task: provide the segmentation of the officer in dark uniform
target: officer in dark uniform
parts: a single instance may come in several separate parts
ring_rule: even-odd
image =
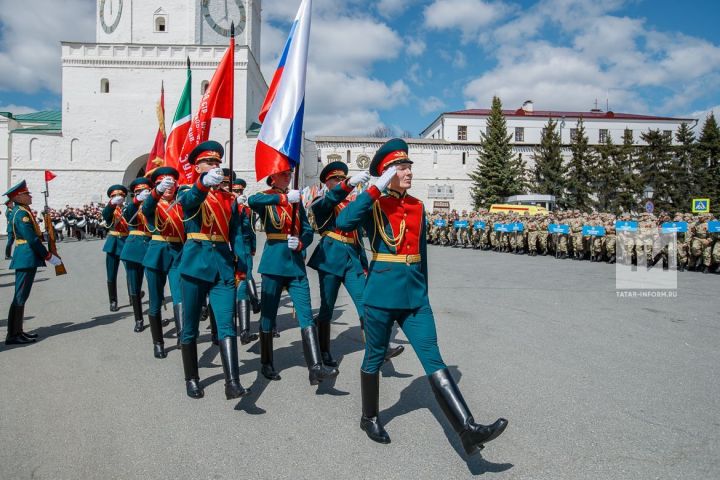
[[[459,435],[465,451],[469,454],[478,452],[489,441],[500,435],[507,426],[507,420],[500,419],[490,426],[476,424],[456,384],[450,374],[439,352],[434,319],[428,296],[428,283],[425,210],[422,202],[406,193],[413,181],[407,143],[400,138],[387,141],[378,151],[370,164],[370,174],[380,177],[376,183],[341,211],[336,220],[336,227],[344,231],[351,231],[363,226],[368,235],[373,253],[363,299],[366,343],[365,355],[361,369],[361,386],[362,406],[361,427],[373,441],[389,444],[390,438],[378,418],[379,406],[379,369],[383,363],[388,341],[394,322],[398,322],[419,358],[427,375],[436,398],[454,429]]]
[[[120,262],[120,256],[129,232],[129,227],[123,215],[123,207],[128,191],[126,187],[122,185],[113,185],[106,191],[109,198],[108,204],[103,208],[102,215],[105,223],[109,229],[107,238],[102,251],[106,253],[106,269],[110,311],[115,312],[119,310],[118,306],[117,291],[117,278]]]
[[[15,289],[13,298],[11,302],[8,315],[6,345],[35,343],[38,334],[24,332],[23,327],[25,305],[30,293],[38,267],[45,267],[45,260],[54,266],[62,264],[60,258],[49,252],[42,243],[42,234],[39,226],[30,208],[32,197],[24,180],[8,190],[5,194],[14,204],[9,216],[14,242],[16,246],[9,268],[15,270]]]
[[[335,227],[335,219],[338,213],[350,203],[347,198],[356,186],[369,182],[370,176],[369,172],[362,172],[347,179],[348,167],[344,162],[330,162],[320,173],[320,181],[324,184],[326,192],[321,198],[313,202],[312,209],[318,231],[322,237],[307,265],[318,271],[321,299],[320,310],[315,320],[318,328],[319,342],[323,363],[328,366],[337,367],[337,362],[331,357],[330,346],[331,320],[340,286],[344,284],[354,304],[362,327],[363,323],[363,309],[362,298],[368,265],[366,256],[357,230],[345,232]],[[405,347],[399,346],[387,350],[388,358],[399,355]]]
[[[151,181],[155,186],[150,195],[143,203],[142,210],[152,235],[143,262],[147,279],[150,300],[148,316],[154,348],[154,358],[165,358],[161,309],[164,298],[165,284],[169,278],[175,323],[179,341],[182,328],[180,312],[182,303],[181,299],[180,274],[179,269],[185,237],[182,206],[174,202],[177,190],[178,171],[171,167],[159,167],[152,172]]]
[[[238,317],[238,335],[242,344],[247,344],[258,339],[258,335],[250,332],[251,295],[254,284],[252,275],[253,265],[253,260],[256,250],[256,235],[253,226],[253,212],[247,205],[247,197],[243,194],[246,187],[246,180],[238,178],[233,181],[232,192],[236,197],[238,214],[240,215],[240,229],[243,236],[245,249],[244,256],[244,261],[247,266],[247,272],[244,278],[238,278],[238,283],[236,297],[236,313]],[[257,307],[252,309],[259,314],[259,301]]]
[[[262,278],[261,309],[261,373],[270,380],[279,380],[281,376],[274,370],[272,349],[273,339],[272,330],[275,324],[279,303],[283,288],[287,288],[289,294],[292,299],[301,331],[306,362],[308,367],[310,385],[316,385],[325,379],[336,377],[339,373],[337,369],[323,364],[319,346],[317,329],[313,321],[310,299],[310,291],[305,266],[303,253],[312,241],[314,235],[301,202],[301,193],[297,190],[288,190],[292,173],[288,170],[271,175],[266,182],[273,187],[249,197],[248,204],[261,218],[266,234],[266,242],[259,268]],[[293,222],[294,204],[298,204]]]
[[[134,314],[135,323],[134,332],[142,332],[144,328],[144,321],[142,303],[142,288],[144,268],[142,264],[147,250],[151,235],[148,229],[144,214],[140,211],[142,202],[150,196],[150,192],[153,186],[150,180],[143,176],[132,181],[129,188],[134,194],[134,198],[124,209],[123,214],[129,228],[129,234],[121,252],[120,258],[125,264],[130,299]]]
[[[10,214],[13,207],[13,203],[10,199],[5,202],[6,209],[5,213],[6,217],[6,231],[7,235],[6,239],[5,256],[6,261],[11,259],[12,247],[14,239],[12,232],[12,225],[10,221]]]
[[[235,207],[236,201],[232,194],[219,188],[224,176],[220,165],[224,152],[222,145],[214,141],[206,141],[195,147],[188,157],[189,163],[193,165],[198,178],[191,188],[181,191],[178,196],[184,215],[186,238],[180,266],[183,307],[183,322],[181,346],[187,393],[191,398],[201,398],[205,395],[199,384],[197,340],[201,308],[208,294],[217,325],[217,334],[225,379],[225,394],[227,399],[233,399],[250,393],[240,385],[236,330],[233,317],[235,298],[235,272],[246,273],[243,256],[238,257],[236,266],[236,252],[244,252],[243,238],[239,231],[239,216]]]

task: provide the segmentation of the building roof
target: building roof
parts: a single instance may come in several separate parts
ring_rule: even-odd
[[[309,139],[317,143],[369,143],[381,145],[391,139],[389,138],[385,138],[361,136],[317,136],[314,138]],[[453,142],[442,139],[412,138],[403,138],[410,145],[455,145],[466,146],[479,145],[479,143],[469,142],[463,141]]]
[[[44,123],[51,122],[61,122],[62,118],[62,111],[39,111],[41,112],[36,112],[24,114],[19,114],[13,115],[14,119],[20,122],[40,122]]]
[[[42,111],[32,113],[12,115],[9,117],[17,121],[21,126],[12,130],[11,133],[58,133],[62,131],[62,111]]]
[[[678,118],[636,114],[622,113],[610,111],[591,111],[587,112],[567,111],[543,111],[537,110],[529,112],[521,108],[514,110],[503,110],[503,115],[507,117],[548,117],[559,118],[563,117],[570,118],[599,119],[638,120],[653,121],[693,121],[696,119],[688,118]],[[444,113],[444,115],[490,116],[491,109],[469,109]]]

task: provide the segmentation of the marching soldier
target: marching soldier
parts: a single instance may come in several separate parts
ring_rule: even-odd
[[[308,221],[299,190],[288,190],[292,173],[288,170],[270,175],[267,180],[270,189],[251,196],[248,200],[249,206],[261,217],[266,235],[266,241],[258,271],[262,274],[261,313],[261,374],[271,380],[281,380],[273,365],[273,340],[272,330],[275,324],[282,289],[286,287],[293,302],[301,333],[305,357],[308,368],[310,385],[317,385],[323,380],[336,377],[340,372],[334,367],[328,367],[323,363],[319,345],[318,332],[313,320],[310,299],[310,293],[303,255],[304,251],[313,240],[313,231]],[[296,213],[292,206],[297,203]]]
[[[234,323],[235,285],[236,269],[241,275],[246,272],[243,255],[236,257],[234,252],[244,252],[243,237],[239,233],[239,217],[237,213],[235,196],[217,187],[223,182],[223,170],[219,168],[224,152],[222,145],[214,141],[206,141],[195,147],[188,157],[189,163],[194,166],[198,179],[191,187],[179,192],[178,197],[183,210],[186,236],[180,266],[183,307],[183,324],[181,338],[181,347],[187,395],[195,399],[204,397],[204,392],[199,383],[197,341],[201,308],[208,294],[217,325],[217,334],[225,381],[225,394],[227,399],[239,398],[249,393],[240,383],[236,329]]]
[[[154,348],[154,357],[161,359],[165,357],[161,308],[164,298],[165,283],[169,280],[173,306],[173,311],[178,341],[180,342],[182,297],[179,266],[181,261],[185,236],[182,207],[174,201],[177,191],[178,171],[171,167],[159,167],[152,172],[151,181],[155,186],[150,195],[143,203],[142,212],[146,219],[148,228],[152,234],[143,262],[147,279],[150,302],[148,316]]]
[[[109,199],[108,203],[104,208],[102,214],[105,223],[109,228],[108,235],[102,250],[106,253],[106,269],[110,311],[115,312],[119,310],[118,306],[117,291],[117,279],[120,263],[120,258],[129,230],[127,222],[123,215],[123,207],[128,191],[126,187],[120,184],[111,186],[107,191]]]
[[[413,180],[407,143],[400,139],[393,139],[384,144],[377,152],[370,166],[370,174],[380,177],[377,182],[341,211],[336,219],[336,227],[344,231],[352,231],[363,226],[370,239],[373,253],[364,294],[366,349],[361,371],[361,386],[362,406],[361,427],[373,441],[389,444],[390,439],[379,418],[379,370],[382,365],[393,323],[397,321],[416,352],[428,377],[436,398],[459,437],[467,454],[478,452],[489,441],[500,435],[507,426],[507,420],[500,419],[490,426],[476,424],[458,388],[441,357],[437,343],[434,317],[429,303],[424,208],[423,203],[407,194]]]
[[[362,172],[347,179],[348,167],[344,162],[331,162],[321,171],[320,180],[327,189],[326,194],[313,204],[312,208],[319,232],[322,237],[308,263],[309,267],[318,271],[321,299],[320,312],[315,320],[318,328],[319,343],[323,364],[335,368],[339,364],[332,358],[329,347],[332,315],[340,286],[344,285],[355,305],[362,329],[364,325],[362,298],[368,264],[357,230],[347,232],[336,229],[335,220],[338,213],[350,203],[346,198],[357,185],[367,183],[370,178],[369,172]],[[401,346],[387,349],[386,360],[399,355],[405,348]]]
[[[39,225],[29,207],[32,203],[32,197],[24,180],[8,190],[5,194],[14,204],[9,216],[13,238],[16,247],[9,268],[15,270],[15,288],[8,315],[7,333],[5,344],[9,345],[34,343],[38,337],[38,334],[24,332],[23,326],[25,305],[30,294],[38,267],[45,267],[45,260],[54,266],[62,264],[61,259],[47,250],[41,241],[42,235]]]
[[[142,332],[144,328],[144,321],[142,303],[143,262],[151,236],[146,224],[145,217],[140,210],[143,201],[150,196],[150,190],[153,186],[148,178],[140,177],[131,182],[130,187],[134,195],[133,200],[124,208],[123,215],[129,228],[129,234],[121,251],[120,258],[125,264],[130,299],[133,310],[135,322],[134,332]]]
[[[239,279],[236,296],[236,312],[238,316],[239,335],[241,344],[246,345],[258,339],[258,335],[250,332],[250,321],[251,303],[253,313],[260,313],[259,305],[252,275],[253,265],[253,260],[256,250],[256,236],[253,226],[253,212],[247,205],[247,197],[243,194],[246,187],[246,180],[237,178],[233,181],[232,192],[236,196],[238,213],[240,217],[240,227],[244,242],[244,252],[239,252],[235,255],[243,255],[247,270],[245,278]]]

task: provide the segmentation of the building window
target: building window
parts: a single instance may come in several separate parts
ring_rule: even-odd
[[[164,16],[159,15],[155,17],[155,32],[163,33],[167,31],[167,20],[165,16]]]
[[[349,166],[351,163],[351,150],[347,150],[346,153],[346,162]]]
[[[78,152],[79,140],[75,138],[71,141],[70,150],[70,162],[72,162],[78,159]]]
[[[577,140],[577,128],[571,128],[570,131],[570,138],[571,142],[576,142]]]
[[[119,142],[113,139],[110,143],[110,161],[111,163],[120,161],[119,160]]]
[[[602,144],[606,143],[607,142],[608,134],[608,129],[600,129],[599,132],[599,143]]]
[[[36,138],[32,138],[29,144],[29,157],[30,161],[38,160],[38,139]]]
[[[632,129],[625,129],[624,134],[625,134],[625,138],[629,138],[631,141],[634,140],[634,136],[633,131]]]
[[[664,129],[663,134],[666,138],[671,139],[672,137],[672,131],[670,130],[665,130]]]
[[[433,165],[436,166],[437,166],[438,160],[438,153],[439,152],[435,151],[433,153]]]
[[[515,127],[515,141],[518,142],[524,142],[524,128],[522,127]]]
[[[109,80],[105,78],[104,77],[101,81],[100,89],[101,93],[109,93],[110,89]]]
[[[489,136],[490,132],[489,126],[486,126],[484,132],[485,130],[485,135],[488,136]]]
[[[428,199],[454,199],[454,189],[452,185],[428,185]]]
[[[342,161],[342,159],[341,155],[337,154],[331,154],[327,156],[328,162],[329,163],[338,161]]]
[[[458,126],[458,138],[456,138],[460,141],[466,141],[467,139],[467,126]]]
[[[466,165],[466,158],[467,152],[463,152],[462,155],[462,165]]]
[[[205,95],[209,87],[209,81],[205,80],[204,79],[201,83],[201,95]]]

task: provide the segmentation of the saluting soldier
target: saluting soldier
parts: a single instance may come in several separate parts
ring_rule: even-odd
[[[14,295],[9,308],[7,328],[6,345],[24,344],[33,343],[38,338],[37,334],[24,332],[23,325],[25,304],[29,297],[38,267],[44,267],[47,260],[53,267],[62,264],[61,259],[47,250],[42,241],[42,234],[39,226],[32,212],[29,207],[32,203],[32,196],[27,187],[25,179],[8,190],[5,194],[14,204],[9,216],[15,248],[9,268],[15,270],[15,286]]]
[[[179,191],[178,198],[183,210],[186,236],[180,266],[183,307],[183,324],[181,338],[181,347],[187,395],[193,398],[202,398],[205,394],[199,383],[197,341],[201,307],[208,295],[217,325],[217,334],[225,381],[225,394],[227,399],[233,399],[250,393],[240,383],[236,329],[234,324],[235,280],[236,270],[244,274],[246,270],[243,256],[236,258],[235,252],[244,252],[243,237],[239,233],[239,217],[237,213],[235,196],[217,187],[223,182],[223,170],[219,167],[224,153],[222,145],[215,141],[206,141],[195,147],[189,155],[188,160],[194,167],[198,177],[192,187]]]
[[[261,217],[266,235],[266,240],[259,268],[262,277],[260,342],[261,346],[261,373],[270,380],[281,380],[273,365],[273,339],[272,330],[275,325],[282,289],[286,287],[293,302],[297,318],[300,325],[305,357],[309,372],[310,385],[316,385],[325,379],[336,377],[340,373],[337,369],[323,364],[319,346],[318,333],[312,317],[309,283],[307,277],[304,260],[304,251],[313,240],[313,231],[308,221],[299,190],[288,190],[291,177],[291,169],[268,176],[267,183],[273,188],[253,195],[248,200],[249,207]],[[298,204],[293,222],[293,204]]]
[[[240,229],[243,237],[244,251],[235,253],[239,256],[243,255],[247,270],[245,277],[238,280],[236,296],[236,312],[238,317],[239,333],[241,344],[246,345],[258,339],[258,335],[250,332],[250,318],[251,306],[254,313],[259,313],[260,309],[252,275],[253,265],[253,258],[256,252],[256,236],[253,226],[253,212],[247,205],[247,197],[243,194],[247,184],[244,179],[238,178],[233,181],[232,191],[236,198],[236,206],[240,219]],[[252,305],[251,296],[256,304]]]
[[[319,343],[323,364],[336,368],[338,364],[331,356],[330,347],[331,320],[340,286],[344,285],[356,308],[362,329],[364,324],[362,299],[368,263],[357,230],[343,231],[335,227],[335,219],[338,213],[350,203],[347,198],[356,186],[369,182],[370,176],[369,172],[361,172],[347,179],[348,168],[346,164],[338,161],[329,163],[320,173],[320,181],[326,186],[326,193],[312,205],[318,231],[322,237],[308,263],[309,267],[318,271],[321,299],[320,310],[316,319],[319,337]],[[399,355],[405,347],[398,346],[388,349],[386,359]]]
[[[144,320],[142,304],[143,261],[147,250],[151,235],[147,228],[145,217],[140,210],[143,201],[150,196],[150,190],[153,186],[149,179],[140,176],[131,182],[130,189],[134,193],[133,200],[124,208],[123,215],[129,228],[129,234],[122,249],[120,258],[125,264],[130,299],[133,310],[135,322],[134,332],[142,332],[144,328]]]
[[[143,262],[147,279],[150,302],[148,316],[154,348],[154,357],[160,359],[165,358],[163,331],[161,315],[161,308],[164,298],[165,285],[169,279],[178,344],[180,339],[182,298],[179,269],[185,237],[182,206],[174,202],[177,190],[178,171],[171,167],[159,167],[152,172],[151,181],[155,186],[150,195],[143,203],[142,212],[146,219],[148,228],[152,234]]]
[[[426,224],[423,203],[406,192],[412,186],[412,172],[407,143],[401,139],[391,139],[379,149],[370,165],[370,174],[380,177],[377,182],[341,211],[336,219],[336,227],[344,231],[351,231],[363,226],[371,241],[372,259],[363,298],[366,342],[365,355],[361,369],[361,386],[362,406],[361,427],[373,441],[389,444],[390,439],[379,418],[379,369],[383,363],[388,341],[394,322],[398,322],[419,358],[427,375],[436,399],[459,437],[467,454],[478,452],[489,441],[500,435],[507,426],[507,420],[500,419],[490,426],[476,424],[459,390],[439,352],[434,318],[428,296],[427,250],[425,239]]]
[[[106,269],[110,311],[114,312],[119,311],[117,293],[117,279],[120,263],[120,257],[127,237],[129,232],[129,227],[127,222],[123,215],[123,207],[129,190],[125,186],[117,184],[112,186],[106,191],[109,198],[107,205],[103,209],[102,216],[109,229],[107,238],[102,251],[106,253]]]

